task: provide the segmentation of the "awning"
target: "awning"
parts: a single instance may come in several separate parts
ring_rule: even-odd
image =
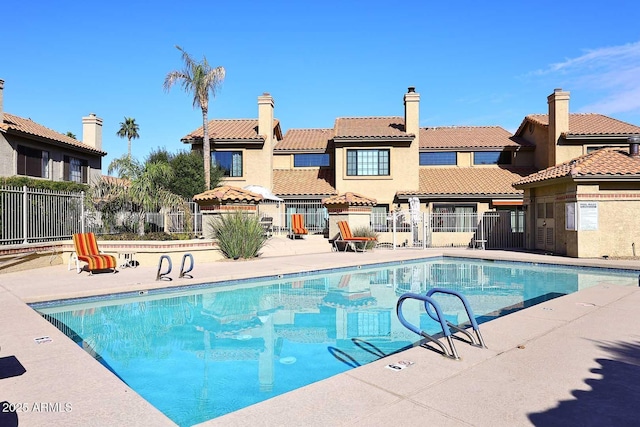
[[[491,202],[493,206],[522,206],[523,204],[523,200],[492,200]]]

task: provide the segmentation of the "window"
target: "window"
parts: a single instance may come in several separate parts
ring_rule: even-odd
[[[419,154],[419,163],[421,166],[440,165],[457,165],[456,152],[426,152]]]
[[[218,167],[223,170],[224,174],[222,175],[229,177],[243,177],[242,162],[242,151],[216,151],[211,153],[213,165]]]
[[[522,207],[496,207],[498,212],[510,212],[510,228],[512,233],[520,233],[524,232],[525,213]]]
[[[476,205],[434,205],[432,217],[432,228],[434,232],[471,232],[475,231],[477,224],[477,212]]]
[[[502,164],[511,164],[511,152],[507,151],[485,151],[481,152],[474,152],[473,155],[474,159],[473,161],[475,165]]]
[[[18,155],[17,174],[41,178],[49,178],[49,152],[24,146],[18,145],[17,149]]]
[[[390,176],[389,159],[390,154],[388,149],[373,149],[371,150],[347,150],[347,176]]]
[[[330,166],[329,154],[294,154],[294,167],[317,167]]]
[[[536,208],[537,210],[536,218],[539,219],[553,219],[554,217],[554,205],[551,201],[546,203],[542,202],[537,204]]]
[[[88,183],[88,161],[68,156],[64,156],[64,180],[73,182],[84,183]]]

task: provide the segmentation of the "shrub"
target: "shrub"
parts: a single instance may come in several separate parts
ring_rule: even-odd
[[[234,211],[236,212],[221,215],[211,220],[209,224],[220,249],[226,258],[237,259],[242,258],[247,259],[259,256],[259,251],[264,245],[267,239],[264,233],[264,230],[256,215],[252,214],[248,214],[241,211]]]
[[[355,227],[352,231],[354,237],[373,237],[378,238],[379,234],[367,227]],[[368,250],[373,249],[376,245],[378,241],[371,241],[366,243],[366,249]]]
[[[53,181],[40,179],[36,179],[22,176],[14,176],[10,177],[0,177],[0,186],[10,186],[19,187],[26,186],[35,189],[42,189],[56,191],[60,191],[77,192],[86,191],[90,188],[88,185],[74,182],[60,181]]]

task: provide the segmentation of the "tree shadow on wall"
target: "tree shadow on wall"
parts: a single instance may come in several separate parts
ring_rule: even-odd
[[[640,425],[640,342],[630,343],[625,342],[609,343],[602,342],[598,344],[601,349],[611,354],[611,358],[601,358],[596,360],[602,368],[593,368],[591,372],[600,375],[601,379],[588,379],[584,381],[592,390],[572,390],[575,399],[564,401],[560,401],[556,407],[542,412],[529,414],[530,421],[537,426],[635,426]]]

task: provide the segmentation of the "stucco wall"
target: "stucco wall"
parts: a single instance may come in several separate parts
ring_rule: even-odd
[[[354,192],[370,197],[376,198],[378,204],[393,204],[396,192],[400,190],[418,190],[419,186],[419,154],[418,147],[406,146],[376,145],[368,144],[364,146],[346,146],[336,147],[335,161],[336,167],[336,188],[339,193]],[[347,176],[346,165],[346,157],[347,149],[390,149],[390,176]]]
[[[636,183],[609,183],[577,185],[569,180],[561,183],[526,190],[525,198],[532,198],[533,203],[527,211],[528,228],[530,235],[527,239],[527,248],[536,249],[536,209],[535,204],[541,201],[554,201],[554,246],[551,251],[558,254],[583,258],[599,258],[603,256],[616,257],[634,257],[634,243],[637,248],[636,254],[640,255],[640,199],[640,190]],[[577,230],[566,230],[566,203],[592,202],[597,204],[597,230],[581,230],[579,217],[576,223]]]
[[[64,181],[64,156],[68,156],[87,161],[88,170],[87,179],[87,183],[90,184],[101,178],[102,156],[83,152],[70,150],[12,135],[8,136],[0,132],[0,176],[13,176],[17,175],[17,164],[16,146],[21,145],[49,152],[49,176],[47,179],[55,181]]]

